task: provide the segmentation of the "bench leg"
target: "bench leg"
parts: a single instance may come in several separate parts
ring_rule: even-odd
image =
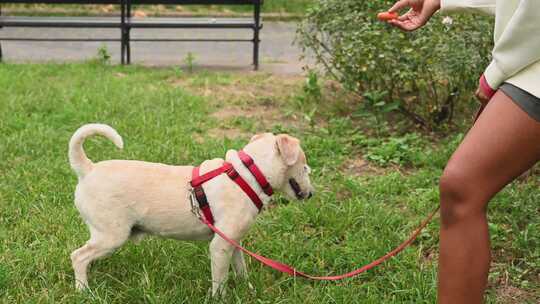
[[[125,44],[126,38],[126,19],[126,2],[125,0],[121,0],[120,2],[121,8],[121,29],[120,27],[121,33],[121,40],[120,38],[121,46],[121,64],[124,65],[125,63],[126,43]]]
[[[260,1],[255,1],[254,6],[254,13],[255,25],[254,29],[253,46],[253,60],[254,70],[258,70],[259,66],[259,46],[260,42],[259,33],[261,28],[260,23],[260,19],[261,1],[259,0]]]
[[[259,47],[260,41],[258,36],[258,32],[256,29],[256,33],[253,42],[253,60],[254,70],[258,70],[259,66]]]
[[[0,63],[1,63],[3,59],[3,55],[2,51],[1,40],[0,43]],[[0,15],[2,15],[2,8],[0,3]],[[0,28],[1,29],[2,29],[1,25]]]
[[[126,50],[127,64],[129,65],[131,62],[131,57],[130,36],[130,32],[131,28],[127,27],[126,28]],[[132,14],[132,12],[131,1],[128,0],[126,4],[126,18],[131,18]]]
[[[129,65],[131,62],[131,55],[130,38],[130,28],[128,28],[126,34],[126,50],[127,64]]]
[[[121,31],[121,64],[124,65],[125,63],[125,51],[126,47],[125,44],[125,40],[124,36],[125,36],[123,29]]]

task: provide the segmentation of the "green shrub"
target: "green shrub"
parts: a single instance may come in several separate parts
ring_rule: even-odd
[[[104,65],[110,64],[111,60],[111,56],[112,57],[107,47],[107,45],[103,44],[98,48],[97,52],[97,56],[96,58],[97,62],[98,62]]]
[[[452,16],[453,20],[452,24],[442,23],[444,16],[437,13],[429,24],[416,32],[405,33],[376,20],[376,14],[389,8],[394,1],[319,0],[309,11],[298,29],[298,42],[308,54],[314,53],[317,63],[330,75],[342,83],[345,88],[362,96],[377,96],[379,100],[370,107],[364,106],[363,110],[372,111],[398,111],[424,127],[432,129],[451,121],[456,107],[474,105],[471,98],[483,69],[489,63],[492,44],[492,18],[476,15]]]

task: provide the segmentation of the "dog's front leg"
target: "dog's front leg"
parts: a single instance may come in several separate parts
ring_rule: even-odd
[[[212,279],[212,296],[216,296],[218,294],[225,295],[225,291],[224,286],[228,273],[232,255],[234,250],[233,246],[228,243],[219,236],[215,235],[210,244],[211,265]]]

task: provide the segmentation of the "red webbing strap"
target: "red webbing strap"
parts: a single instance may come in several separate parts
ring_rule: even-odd
[[[200,176],[200,167],[194,167],[192,171],[192,179],[191,183],[193,187],[193,180],[198,179]]]
[[[195,188],[195,187],[199,186],[230,169],[232,166],[229,162],[224,162],[222,166],[206,173],[201,176],[197,176],[197,177],[193,176],[191,182],[190,181],[191,186]]]
[[[209,205],[204,205],[206,206],[200,207],[200,209],[204,216],[209,222],[214,223],[215,221]]]
[[[197,186],[193,187],[193,190],[197,201],[199,205],[199,209],[201,210],[203,214],[205,219],[212,224],[216,221],[214,219],[208,201],[201,183]],[[199,178],[200,176],[200,168],[198,167],[194,167],[192,173],[192,179],[194,180]]]
[[[257,194],[251,187],[239,174],[231,165],[229,169],[226,172],[229,177],[238,185],[251,200],[257,208],[258,208],[259,212],[263,209],[263,204],[261,200]]]
[[[259,212],[262,210],[263,204],[261,200],[255,191],[251,187],[238,173],[234,168],[231,163],[224,162],[222,166],[206,173],[201,176],[199,167],[194,167],[192,173],[192,179],[190,183],[194,190],[195,195],[205,219],[212,224],[215,222],[205,194],[202,185],[206,182],[221,174],[226,173],[243,191],[251,200],[257,208]]]
[[[315,280],[326,280],[333,281],[351,277],[358,275],[373,268],[382,263],[395,256],[411,244],[431,220],[440,208],[438,206],[421,224],[406,241],[401,244],[393,250],[376,260],[353,271],[344,274],[332,276],[314,276],[298,271],[293,267],[280,262],[265,257],[252,252],[244,248],[235,241],[229,238],[222,232],[220,230],[204,219],[201,219],[207,226],[226,241],[238,249],[249,255],[263,264],[281,272],[288,274],[292,276],[297,276]]]
[[[262,188],[266,195],[271,196],[273,195],[273,190],[271,186],[264,175],[256,165],[253,160],[251,156],[250,156],[246,153],[244,151],[240,150],[239,152],[238,150],[238,155],[243,164],[245,165],[254,177],[258,183],[261,188]]]

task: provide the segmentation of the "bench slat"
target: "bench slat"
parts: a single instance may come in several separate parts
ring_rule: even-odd
[[[258,0],[130,0],[132,1],[126,0],[128,2],[133,5],[148,4],[177,5],[252,5],[260,1]],[[11,3],[34,4],[117,4],[121,4],[121,0],[0,0],[0,3]]]
[[[9,16],[0,16],[0,26],[37,27],[78,27],[101,28],[119,28],[121,24],[120,18],[110,17],[81,17],[77,18],[69,17],[27,17],[19,16],[15,17]]]
[[[253,19],[243,18],[204,18],[200,17],[194,18],[169,18],[157,17],[155,18],[127,18],[126,23],[129,27],[136,28],[253,28],[257,25]],[[117,28],[121,27],[121,23],[120,18],[110,17],[44,17],[0,16],[0,26],[37,27],[81,27],[104,28]]]
[[[119,5],[121,4],[121,0],[0,0],[0,5],[1,3],[18,4],[114,4]]]
[[[252,28],[256,25],[254,19],[240,18],[170,18],[158,17],[156,18],[128,18],[126,22],[131,28]]]
[[[149,4],[176,5],[251,5],[255,4],[259,2],[259,0],[128,0],[131,5]]]

